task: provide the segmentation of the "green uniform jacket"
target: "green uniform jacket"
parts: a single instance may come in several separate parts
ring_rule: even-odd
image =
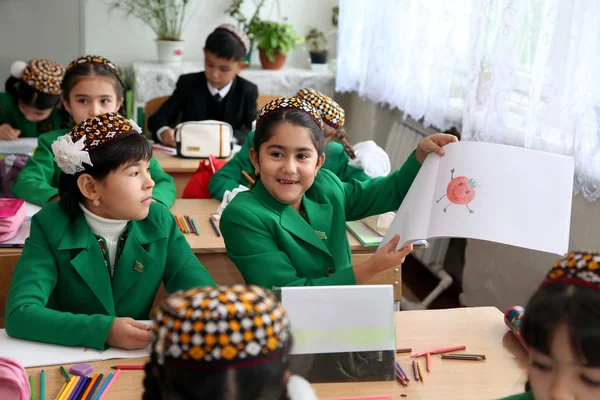
[[[397,210],[408,191],[421,166],[412,153],[402,168],[387,176],[361,181],[354,180],[346,184],[330,171],[320,170],[313,184],[303,197],[302,203],[310,224],[291,207],[279,202],[270,195],[260,180],[252,190],[239,193],[224,210],[220,224],[228,255],[239,270],[247,283],[269,288],[276,286],[329,285],[349,285],[356,284],[354,273],[351,267],[351,253],[346,234],[346,221],[358,220],[369,216]]]
[[[15,196],[28,202],[42,206],[58,193],[59,178],[62,171],[54,160],[51,145],[59,136],[66,134],[70,130],[64,129],[42,134],[38,140],[38,146],[22,170],[14,181],[12,187],[12,191]],[[173,178],[164,172],[154,157],[150,161],[150,174],[155,183],[153,190],[153,198],[169,207],[173,204],[176,194],[176,189]]]
[[[23,339],[64,345],[105,349],[105,342],[115,317],[129,317],[139,320],[147,320],[156,294],[162,280],[168,293],[198,286],[214,286],[215,282],[194,254],[183,235],[179,230],[171,213],[164,205],[152,202],[147,219],[129,222],[129,231],[119,260],[110,279],[102,251],[83,214],[71,221],[59,203],[50,203],[33,217],[30,235],[14,271],[7,301],[5,327],[8,335]]]
[[[222,200],[226,190],[232,191],[240,185],[249,186],[250,182],[241,174],[242,170],[252,176],[254,172],[254,168],[249,155],[249,150],[253,146],[254,130],[247,137],[245,142],[240,151],[217,172],[212,177],[209,182],[209,192],[212,198]],[[341,181],[348,182],[354,179],[361,181],[369,180],[371,178],[361,169],[353,167],[348,164],[350,160],[342,145],[336,142],[332,142],[327,145],[326,150],[326,159],[322,168],[332,171]]]
[[[61,119],[59,109],[55,108],[47,119],[38,123],[29,121],[24,116],[19,109],[18,105],[10,94],[6,92],[0,92],[0,125],[7,123],[12,127],[21,131],[20,138],[35,137],[43,133],[52,131],[58,129],[61,123]]]
[[[526,392],[521,394],[520,394],[504,398],[504,399],[501,400],[534,400],[534,398],[532,392]]]

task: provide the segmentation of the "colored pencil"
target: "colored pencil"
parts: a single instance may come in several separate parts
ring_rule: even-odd
[[[395,373],[396,380],[404,386],[408,386],[408,384],[404,378],[399,372],[400,371],[396,370]]]
[[[457,351],[466,349],[466,346],[462,345],[460,346],[458,346],[446,348],[442,348],[431,351],[431,354],[439,354]]]
[[[69,381],[71,377],[70,376],[64,367],[65,366],[61,366],[60,369],[60,370],[62,374],[65,378],[66,381]]]
[[[188,223],[191,229],[194,234],[198,235],[198,233],[195,225],[193,224],[192,217],[188,216],[187,217]]]
[[[71,393],[69,397],[69,400],[76,400],[78,395],[83,387],[87,380],[87,377],[85,376],[81,376],[75,388]]]
[[[424,383],[424,375],[419,361],[416,361],[417,367],[417,369],[419,373],[420,380]]]
[[[433,348],[435,349],[430,349],[425,351],[413,354],[409,357],[414,358],[426,356],[426,354],[431,353],[429,354],[434,354],[433,351],[439,350],[442,348]]]
[[[59,400],[61,400],[68,399],[75,386],[76,386],[80,378],[81,377],[75,376],[73,376],[69,381],[69,383],[65,389]]]
[[[212,226],[214,231],[215,231],[215,233],[219,238],[221,235],[221,234],[216,224],[212,218],[209,218],[209,220]]]
[[[189,216],[185,215],[183,217],[190,231],[190,233],[195,233],[193,227],[189,218]]]
[[[82,397],[85,392],[89,386],[91,381],[92,381],[92,378],[86,376],[85,379],[76,395],[75,400],[81,400]]]
[[[93,385],[90,392],[87,397],[86,400],[91,400],[93,397],[95,390],[99,387],[102,380],[104,376],[104,374],[100,374],[98,377],[98,378]]]
[[[113,373],[110,373],[104,383],[101,387],[96,395],[93,400],[98,400],[102,394],[104,390],[108,384],[112,379],[113,375]]]
[[[179,216],[179,218],[186,234],[189,233],[189,227],[188,227],[184,217],[183,216]]]
[[[191,217],[191,221],[193,225],[196,232],[196,235],[200,236],[200,232],[194,219],[192,218]]]
[[[473,356],[453,355],[442,355],[441,358],[443,359],[460,360],[479,361],[483,360],[483,358],[478,356]]]
[[[105,397],[116,380],[120,374],[121,370],[119,368],[116,373],[115,372],[112,378],[108,384],[104,389],[102,392],[101,397],[100,395],[99,400],[101,400]]]
[[[412,352],[412,349],[410,348],[399,348],[401,349],[396,349],[396,354],[404,353],[408,353]]]
[[[180,221],[179,220],[178,216],[174,215],[174,217],[179,228],[182,233],[186,233],[185,232],[182,226]]]
[[[95,374],[91,380],[90,379],[89,383],[86,388],[81,397],[82,400],[85,399],[87,399],[93,387],[96,383],[98,379],[99,375],[100,374]]]
[[[417,362],[415,361],[412,362],[414,377],[415,377],[415,381],[419,381],[419,373],[417,367]]]
[[[68,381],[66,381],[61,388],[58,395],[57,394],[57,399],[61,399],[60,398],[68,384]]]
[[[431,360],[430,353],[427,353],[426,356],[426,368],[428,373],[431,372]]]
[[[408,375],[404,369],[403,369],[401,365],[397,360],[396,363],[397,366],[400,370],[404,376],[407,381],[410,382],[409,376]]]
[[[45,400],[45,372],[43,369],[40,374],[40,400]]]
[[[112,369],[131,370],[144,370],[144,365],[117,365],[111,367]]]
[[[482,354],[470,354],[464,353],[460,353],[455,355],[466,356],[482,357],[480,358],[485,359],[486,359],[486,355]]]
[[[34,391],[35,387],[34,383],[34,379],[33,375],[29,375],[29,379],[31,400],[34,400],[35,398],[35,393]]]
[[[255,181],[246,171],[242,170],[242,175],[254,186],[256,182]]]

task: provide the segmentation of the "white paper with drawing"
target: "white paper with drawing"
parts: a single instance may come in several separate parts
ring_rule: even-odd
[[[573,158],[552,153],[530,150],[512,146],[475,142],[457,142],[445,147],[446,154],[442,157],[432,154],[428,156],[411,187],[382,243],[387,243],[397,232],[401,237],[401,246],[419,239],[430,239],[444,237],[457,237],[479,239],[562,255],[568,251],[574,167]]]

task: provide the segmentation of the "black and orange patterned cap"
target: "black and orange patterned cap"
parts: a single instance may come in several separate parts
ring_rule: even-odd
[[[231,24],[221,24],[214,30],[223,30],[227,31],[237,38],[241,43],[245,50],[246,55],[250,50],[250,41],[247,35],[243,30],[236,26]]]
[[[343,126],[345,121],[345,111],[341,106],[329,97],[311,88],[304,88],[299,90],[296,96],[297,97],[313,105],[321,114],[323,122],[337,129]]]
[[[556,262],[552,269],[547,275],[542,285],[555,282],[560,282],[589,287],[600,290],[600,255],[596,252],[586,251],[570,252],[566,257]]]
[[[281,97],[265,104],[259,112],[256,123],[257,127],[260,125],[261,121],[265,119],[269,115],[278,112],[295,109],[302,111],[309,115],[321,130],[323,132],[323,123],[320,112],[311,104],[303,100],[296,97]]]
[[[67,134],[58,138],[51,146],[55,159],[61,170],[67,174],[73,174],[85,170],[84,163],[92,166],[89,154],[109,143],[113,141],[122,139],[133,134],[141,134],[142,130],[133,120],[128,120],[124,117],[116,113],[106,113],[87,119],[76,126]]]
[[[281,358],[290,339],[290,329],[287,315],[272,293],[253,285],[225,286],[197,288],[173,294],[161,303],[153,322],[152,337],[152,352],[158,363],[185,368],[208,370],[222,370],[234,368],[242,368]]]
[[[113,73],[118,79],[121,84],[123,84],[120,73],[117,67],[109,60],[103,57],[95,55],[85,55],[87,56],[82,56],[71,62],[67,67],[65,71],[65,77],[75,68],[79,65],[86,64],[96,64],[102,66]]]
[[[43,58],[35,58],[27,63],[20,76],[21,81],[33,89],[40,93],[51,96],[60,96],[61,92],[61,84],[65,70],[60,64],[51,60]]]

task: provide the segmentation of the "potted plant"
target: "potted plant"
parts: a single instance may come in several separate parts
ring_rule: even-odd
[[[316,28],[312,28],[305,37],[305,41],[308,46],[311,62],[311,64],[327,64],[328,58],[327,44],[327,40],[325,34],[321,31],[317,30]]]
[[[110,6],[109,11],[119,9],[128,15],[132,15],[149,26],[155,33],[157,37],[156,39],[159,62],[166,63],[180,62],[182,60],[183,50],[182,32],[199,2],[198,0],[104,0]]]
[[[252,33],[256,41],[262,66],[265,69],[280,69],[285,62],[288,52],[294,49],[298,44],[302,43],[302,39],[297,34],[291,25],[286,23],[280,23],[272,21],[261,21],[252,28]]]
[[[226,13],[237,21],[237,25],[247,34],[250,41],[250,48],[244,60],[250,64],[251,53],[255,40],[253,32],[255,26],[260,23],[259,13],[265,3],[266,0],[254,0],[255,9],[249,20],[241,11],[241,8],[244,0],[233,0],[231,5],[226,9]]]

